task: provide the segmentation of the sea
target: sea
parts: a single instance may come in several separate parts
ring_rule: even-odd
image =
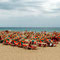
[[[0,31],[10,30],[13,31],[25,31],[25,30],[29,31],[40,32],[42,31],[53,32],[53,31],[60,32],[60,27],[0,27]]]

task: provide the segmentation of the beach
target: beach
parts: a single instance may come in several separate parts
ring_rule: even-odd
[[[60,0],[0,0],[0,60],[60,60]]]
[[[5,30],[7,31],[0,31],[0,59],[3,60],[60,60],[60,33],[55,31],[53,32],[49,32],[47,33],[46,31],[42,32],[35,32],[37,33],[25,31],[23,32],[11,31]]]
[[[28,50],[16,47],[10,46],[8,44],[8,46],[1,44],[0,45],[0,60],[60,60],[60,45],[59,45],[56,47],[50,47],[42,48],[44,47],[39,47],[38,50]]]

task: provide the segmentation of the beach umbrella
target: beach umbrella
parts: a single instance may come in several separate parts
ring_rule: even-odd
[[[31,45],[31,49],[34,50],[38,49],[37,48],[37,46],[35,45]]]

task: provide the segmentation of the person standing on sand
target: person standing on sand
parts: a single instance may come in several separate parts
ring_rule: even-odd
[[[31,49],[31,41],[28,46],[28,49]]]
[[[3,43],[3,41],[0,35],[0,43]]]
[[[1,41],[1,37],[0,35],[0,39]]]

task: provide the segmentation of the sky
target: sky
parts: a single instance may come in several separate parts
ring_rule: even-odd
[[[0,27],[60,27],[60,0],[0,0]]]

